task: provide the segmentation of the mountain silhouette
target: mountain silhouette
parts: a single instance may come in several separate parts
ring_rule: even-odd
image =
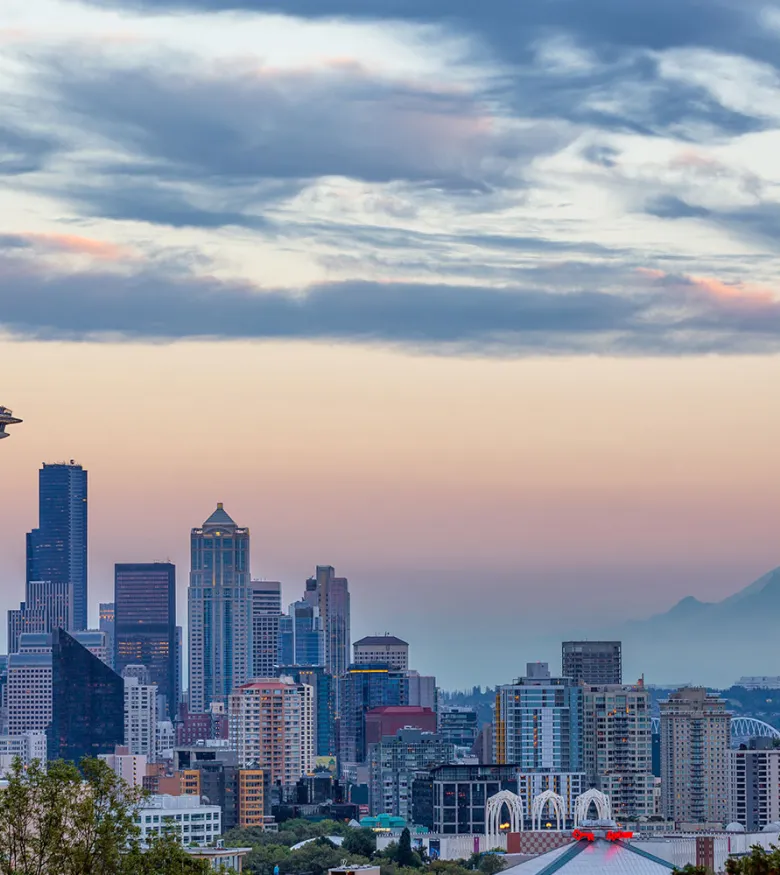
[[[627,622],[614,631],[623,641],[624,679],[631,680],[644,672],[647,682],[664,684],[693,683],[722,688],[733,686],[742,675],[780,675],[780,568],[776,568],[735,594],[719,602],[703,602],[691,596],[684,598],[668,611],[643,620]]]

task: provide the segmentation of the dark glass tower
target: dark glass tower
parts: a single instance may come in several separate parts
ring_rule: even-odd
[[[39,526],[27,535],[27,584],[37,580],[63,584],[71,584],[73,588],[73,623],[76,630],[86,629],[88,624],[87,563],[87,471],[72,461],[68,463],[44,464],[39,473]]]
[[[170,563],[115,564],[115,615],[114,626],[115,646],[114,667],[119,674],[127,665],[144,665],[149,671],[152,683],[157,685],[159,694],[164,695],[168,716],[175,716],[178,703],[176,609],[176,567]]]
[[[48,732],[49,759],[62,759],[78,763],[83,757],[94,757],[103,753],[113,753],[115,746],[124,743],[124,682],[120,676],[61,628],[52,632],[52,720]]]

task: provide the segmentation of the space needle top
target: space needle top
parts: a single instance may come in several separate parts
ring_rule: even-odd
[[[6,430],[6,426],[10,425],[19,424],[23,420],[13,417],[12,411],[0,405],[0,440],[9,436]]]

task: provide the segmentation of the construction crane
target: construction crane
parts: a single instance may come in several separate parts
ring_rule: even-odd
[[[13,418],[12,411],[0,405],[0,440],[9,436],[5,429],[9,425],[21,424],[22,420],[14,417]]]

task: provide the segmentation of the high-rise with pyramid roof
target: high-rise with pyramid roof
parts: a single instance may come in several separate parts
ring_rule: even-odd
[[[191,529],[191,571],[188,595],[189,617],[189,666],[190,672],[189,707],[192,712],[205,712],[213,702],[227,705],[227,699],[232,691],[247,680],[249,675],[249,639],[250,537],[248,528],[239,527],[224,509],[221,503],[201,527]]]

